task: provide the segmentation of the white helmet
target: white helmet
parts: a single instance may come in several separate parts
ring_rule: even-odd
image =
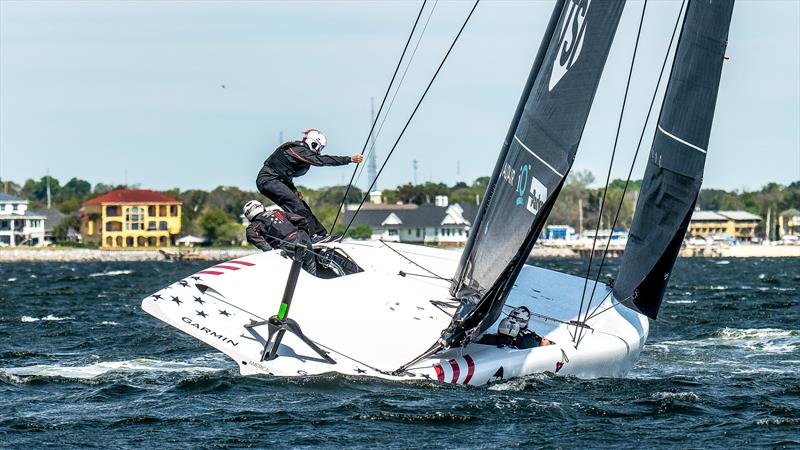
[[[265,208],[262,203],[256,200],[251,200],[246,203],[243,209],[243,212],[248,221],[253,221],[255,217],[264,212],[265,212]]]
[[[519,324],[521,330],[527,329],[531,314],[528,308],[524,306],[522,306],[514,309],[508,316],[512,318]]]
[[[513,317],[505,317],[500,323],[498,327],[498,334],[507,336],[512,338],[516,338],[520,331],[520,326]]]
[[[315,153],[320,153],[322,149],[327,145],[327,140],[324,134],[318,130],[314,129],[309,129],[304,132],[302,140],[311,150],[317,152]]]

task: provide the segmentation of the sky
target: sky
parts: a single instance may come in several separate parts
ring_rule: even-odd
[[[328,135],[327,154],[359,154],[370,129],[370,98],[381,101],[421,3],[417,1],[284,2],[254,1],[0,1],[0,178],[20,182],[49,173],[63,182],[72,177],[110,184],[134,184],[153,189],[209,189],[221,185],[255,190],[255,174],[282,137],[295,140],[306,128],[318,128]],[[413,160],[417,161],[416,180],[453,183],[490,175],[553,7],[553,1],[483,1],[476,11],[377,183],[385,189],[414,181]],[[736,1],[706,166],[704,188],[755,190],[770,182],[786,184],[800,179],[800,1]],[[643,2],[632,0],[627,3],[572,170],[590,170],[601,184],[607,171]],[[626,177],[680,5],[676,0],[650,0],[647,9],[612,177]],[[380,166],[473,3],[430,0],[420,22],[430,21],[375,145]],[[314,188],[347,183],[354,166],[314,168],[297,183]],[[633,176],[640,179],[653,134],[651,122]],[[356,185],[365,189],[368,180],[365,172]]]

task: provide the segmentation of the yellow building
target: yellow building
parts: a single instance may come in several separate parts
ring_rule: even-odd
[[[793,208],[782,212],[779,216],[779,228],[783,235],[787,235],[796,236],[800,235],[800,211]]]
[[[743,211],[694,211],[689,226],[688,235],[691,237],[701,237],[705,238],[713,236],[725,235],[742,240],[746,240],[755,237],[755,230],[761,220],[759,216]]]
[[[179,234],[181,223],[181,202],[167,196],[149,190],[133,189],[118,189],[86,201],[83,205],[81,219],[81,234],[84,242],[93,242],[104,248],[132,248],[169,246],[174,244],[175,237]]]

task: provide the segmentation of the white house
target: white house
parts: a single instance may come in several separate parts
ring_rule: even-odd
[[[28,201],[5,193],[0,193],[0,246],[19,246],[23,245],[32,246],[40,246],[45,245],[44,234],[45,236],[45,216],[28,211]]]
[[[399,205],[379,204],[365,204],[356,216],[352,226],[367,225],[371,227],[372,233],[371,239],[379,239],[389,242],[398,242],[437,245],[462,245],[466,243],[471,225],[477,213],[478,206],[470,204],[463,205],[456,203],[449,206],[445,200],[437,199],[437,204],[403,204]],[[349,205],[345,214],[344,222],[348,223],[355,213],[355,205]]]

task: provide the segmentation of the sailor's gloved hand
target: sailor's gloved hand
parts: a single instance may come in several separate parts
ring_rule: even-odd
[[[362,162],[363,160],[363,156],[361,155],[353,155],[351,158],[351,162],[355,163],[357,164]]]

